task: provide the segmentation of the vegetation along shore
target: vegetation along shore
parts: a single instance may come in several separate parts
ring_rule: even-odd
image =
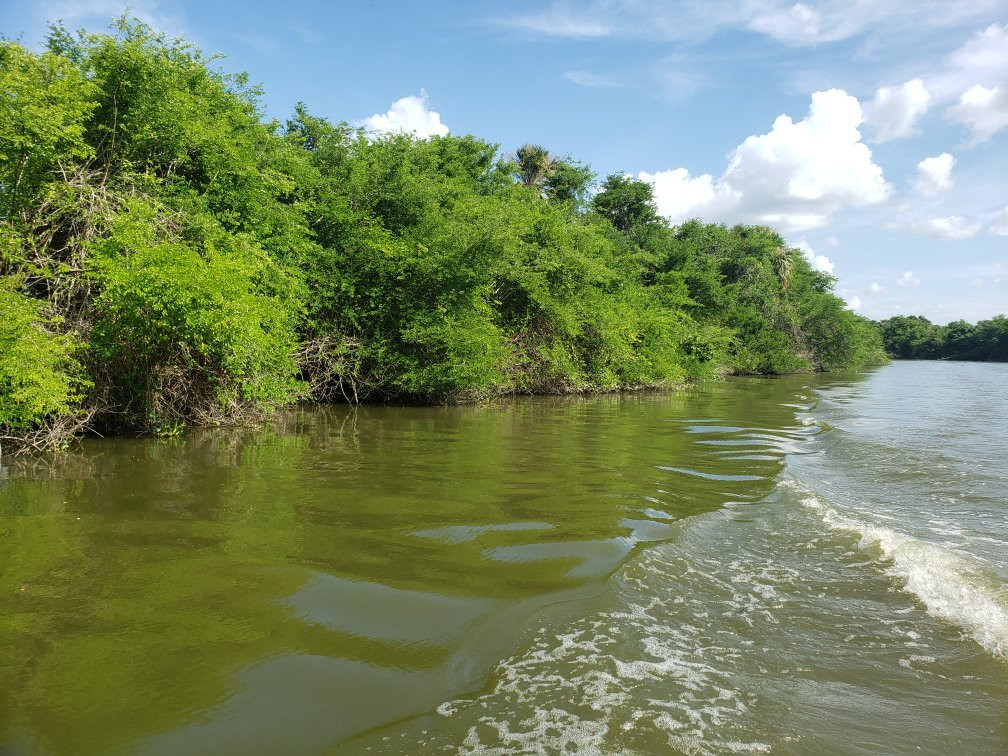
[[[0,43],[0,204],[0,435],[7,448],[53,448],[84,432],[172,434],[189,425],[233,421],[298,401],[459,401],[500,394],[624,390],[678,386],[688,380],[727,374],[772,374],[841,369],[885,361],[882,334],[870,321],[846,309],[827,274],[816,271],[770,227],[687,223],[672,227],[656,212],[650,185],[618,174],[599,181],[587,165],[529,143],[509,154],[474,136],[377,135],[317,116],[301,105],[286,123],[265,120],[247,75],[224,73],[185,40],[170,40],[141,24],[121,20],[111,34],[72,33],[54,26],[45,52],[36,53],[11,40]]]

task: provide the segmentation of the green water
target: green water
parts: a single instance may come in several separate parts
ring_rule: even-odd
[[[1003,752],[1008,741],[1008,370],[1005,366],[898,363],[860,376],[725,381],[673,395],[513,400],[480,407],[332,407],[291,412],[268,428],[208,431],[180,440],[95,439],[52,464],[7,463],[0,476],[0,754],[70,753],[643,752]]]

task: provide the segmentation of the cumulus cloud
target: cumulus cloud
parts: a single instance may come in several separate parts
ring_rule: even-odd
[[[906,271],[900,278],[895,281],[897,285],[903,288],[914,288],[919,286],[921,282],[911,271]]]
[[[799,249],[812,268],[817,271],[826,273],[830,275],[834,275],[834,264],[827,256],[816,254],[808,242],[803,239],[795,243],[795,247]]]
[[[638,179],[653,183],[656,205],[674,223],[693,217],[716,220],[770,224],[788,232],[824,226],[833,212],[846,207],[864,207],[884,202],[891,192],[880,167],[873,162],[871,152],[861,140],[862,111],[856,98],[839,89],[812,93],[809,112],[803,120],[796,122],[788,115],[779,116],[768,133],[748,137],[734,150],[724,173],[716,180],[709,174],[691,176],[686,168],[639,174]]]
[[[1008,126],[1008,87],[996,86],[989,88],[977,83],[964,92],[959,98],[957,104],[950,107],[945,111],[945,116],[950,120],[964,124],[971,130],[972,134],[969,144],[974,145],[987,141],[997,132]]]
[[[375,114],[356,123],[371,134],[412,133],[423,140],[433,136],[446,136],[449,132],[449,128],[441,122],[440,113],[429,109],[427,92],[422,90],[419,96],[411,95],[396,100],[385,114]]]
[[[861,310],[862,306],[862,301],[859,296],[854,296],[847,300],[846,308],[853,311],[857,311]]]
[[[910,228],[916,233],[925,234],[947,240],[962,240],[975,235],[980,229],[979,224],[970,223],[960,216],[948,216],[923,219],[915,222]]]
[[[877,282],[873,282],[869,287],[869,292],[876,295],[884,293],[888,290],[886,287],[881,285]]]
[[[734,207],[738,198],[731,188],[722,182],[716,182],[710,174],[691,176],[686,168],[677,168],[671,170],[659,171],[653,174],[643,171],[638,174],[638,179],[652,184],[656,203],[660,212],[668,217],[674,222],[680,222],[689,218],[707,213],[720,217]]]
[[[952,104],[944,110],[944,118],[965,126],[971,131],[970,147],[983,142],[1008,125],[1008,24],[994,23],[974,35],[961,47],[947,57],[943,69],[928,79],[928,87],[935,92],[938,99]]]
[[[944,152],[939,155],[925,158],[917,164],[918,174],[915,186],[918,192],[931,196],[948,189],[952,186],[951,172],[956,160],[951,154]]]
[[[899,85],[879,87],[871,101],[865,105],[865,119],[876,143],[916,135],[918,120],[934,105],[945,105],[944,118],[965,125],[971,132],[970,146],[981,143],[1008,124],[1008,26],[994,23],[970,37],[962,46],[946,57],[941,66],[922,78],[914,78]]]
[[[961,47],[946,57],[944,68],[929,79],[929,85],[940,97],[955,98],[972,86],[979,84],[989,87],[1004,83],[1008,72],[1008,24],[1000,24],[994,23],[974,35]]]
[[[915,127],[916,122],[927,110],[932,97],[921,79],[914,79],[897,86],[880,87],[876,92],[872,101],[865,106],[865,122],[874,132],[874,141],[879,143],[895,139],[911,136],[919,132]]]

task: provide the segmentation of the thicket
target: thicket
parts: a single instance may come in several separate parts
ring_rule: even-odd
[[[877,323],[887,354],[898,359],[935,359],[1008,362],[1008,316],[998,315],[991,319],[980,321],[974,325],[962,320],[952,322],[944,326],[934,324],[922,316],[895,316]]]
[[[111,34],[70,33],[55,26],[42,54],[6,40],[0,47],[0,436],[54,445],[83,430],[172,433],[191,423],[219,423],[297,400],[457,400],[513,392],[557,392],[665,387],[726,373],[780,373],[844,368],[885,359],[877,331],[832,293],[833,283],[769,228],[686,223],[672,228],[657,214],[649,185],[614,174],[592,192],[595,176],[587,166],[530,144],[508,154],[474,136],[377,136],[316,116],[300,105],[286,124],[265,120],[247,76],[224,73],[184,40],[169,41],[142,24],[120,20]]]

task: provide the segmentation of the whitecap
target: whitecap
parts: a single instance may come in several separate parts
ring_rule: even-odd
[[[826,525],[835,530],[849,532],[859,537],[858,546],[863,549],[879,551],[888,564],[885,571],[901,581],[905,590],[915,595],[925,606],[930,614],[955,624],[967,631],[972,638],[995,657],[1008,659],[1008,608],[1003,595],[996,587],[996,581],[979,558],[961,552],[951,547],[922,540],[887,527],[873,524],[842,514],[830,507],[823,505],[817,497],[808,494],[802,499],[806,507],[819,513]]]

